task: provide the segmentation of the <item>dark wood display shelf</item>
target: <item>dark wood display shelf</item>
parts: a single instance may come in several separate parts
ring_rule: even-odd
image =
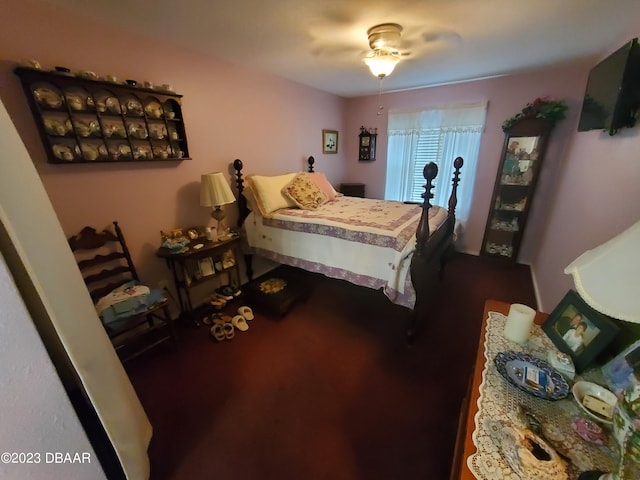
[[[181,106],[182,95],[167,91],[74,76],[69,74],[19,67],[13,71],[20,79],[31,110],[39,130],[49,162],[59,164],[158,161],[178,161],[190,159]]]
[[[529,209],[532,203],[538,176],[545,154],[547,144],[553,125],[545,120],[536,118],[526,118],[521,120],[505,132],[505,139],[492,197],[491,207],[486,225],[481,254],[516,262],[527,221]]]

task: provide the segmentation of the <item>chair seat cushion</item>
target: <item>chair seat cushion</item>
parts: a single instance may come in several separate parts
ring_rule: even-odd
[[[161,290],[153,289],[133,281],[124,284],[98,300],[96,304],[96,310],[104,325],[110,328],[115,329],[121,328],[126,322],[128,318],[144,312],[154,305],[165,302],[166,298]]]

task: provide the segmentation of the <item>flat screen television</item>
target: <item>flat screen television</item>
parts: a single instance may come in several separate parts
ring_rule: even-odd
[[[640,100],[640,48],[636,37],[592,68],[589,74],[578,127],[578,131],[585,131],[597,129],[608,131],[609,135],[615,135],[620,128],[634,126]]]

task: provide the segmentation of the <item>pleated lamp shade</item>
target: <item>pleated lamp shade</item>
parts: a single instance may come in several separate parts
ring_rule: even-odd
[[[585,252],[565,268],[565,273],[572,275],[577,292],[590,306],[599,312],[616,319],[640,324],[640,220],[629,228],[613,238],[591,250]]]
[[[224,176],[221,172],[215,172],[201,175],[200,202],[201,206],[215,207],[235,202],[235,197],[231,189]]]

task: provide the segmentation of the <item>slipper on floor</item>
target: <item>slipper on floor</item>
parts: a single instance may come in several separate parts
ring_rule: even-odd
[[[223,324],[215,324],[210,330],[210,336],[214,339],[219,342],[224,340],[226,335],[223,326]]]
[[[247,306],[242,306],[238,308],[238,314],[242,316],[247,320],[253,320],[254,316],[253,312],[251,308]]]
[[[221,310],[225,305],[226,307],[226,300],[221,299],[217,298],[213,298],[209,300],[209,303],[213,306],[218,310]]]
[[[212,321],[214,325],[216,324],[220,324],[231,323],[232,321],[232,317],[228,315],[216,313],[213,317],[212,315]]]
[[[234,337],[234,328],[232,324],[233,323],[225,323],[222,325],[225,337],[228,341]]]
[[[240,331],[244,332],[248,330],[249,326],[245,318],[241,315],[237,315],[232,318],[232,325]]]

